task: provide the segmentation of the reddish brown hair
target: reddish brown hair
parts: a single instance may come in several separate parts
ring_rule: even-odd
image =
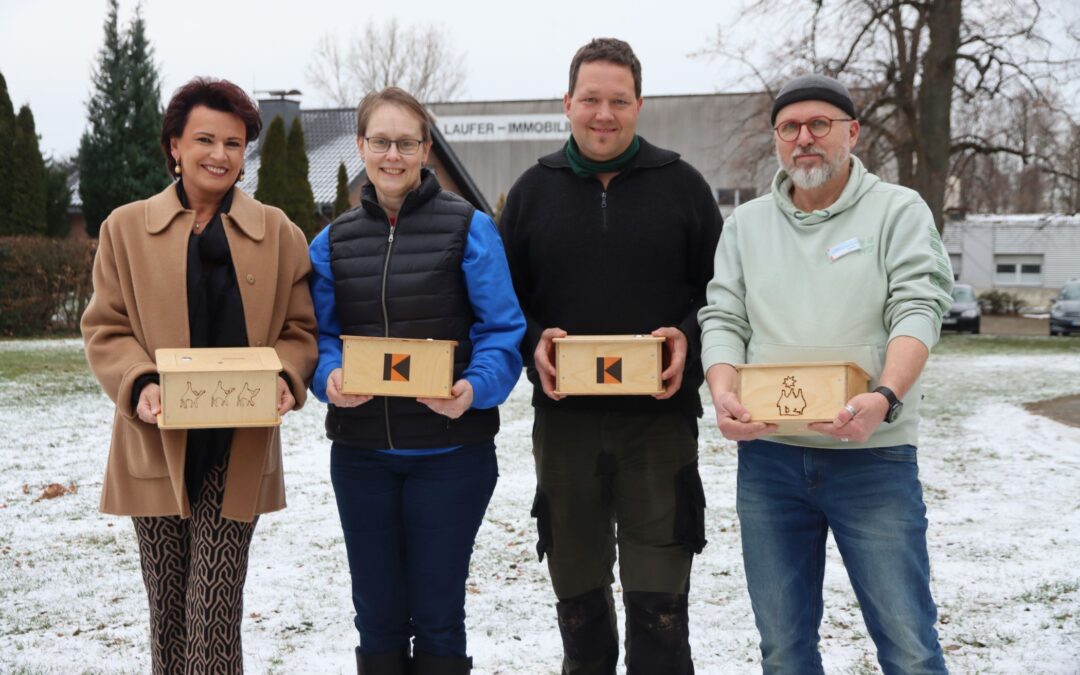
[[[180,87],[174,93],[165,110],[160,139],[160,143],[166,159],[167,172],[176,178],[176,163],[170,151],[171,139],[181,137],[191,110],[198,105],[203,105],[211,109],[236,115],[244,123],[246,135],[245,145],[257,139],[260,133],[262,123],[257,105],[240,87],[227,80],[205,77],[196,77]]]
[[[400,107],[415,116],[420,124],[422,140],[428,143],[432,138],[431,129],[432,121],[428,112],[418,100],[403,89],[396,87],[388,87],[383,90],[367,94],[361,101],[357,109],[357,137],[364,137],[366,133],[366,128],[375,109],[383,104],[392,104]]]

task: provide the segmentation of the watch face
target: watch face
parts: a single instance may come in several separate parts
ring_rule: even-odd
[[[895,421],[900,415],[902,411],[903,407],[903,402],[898,402],[891,406],[887,412],[885,419],[886,422],[891,423]]]

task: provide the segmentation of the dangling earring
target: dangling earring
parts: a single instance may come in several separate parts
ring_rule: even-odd
[[[178,177],[182,172],[182,168],[180,163],[179,160],[176,160],[175,165],[175,173]]]
[[[239,173],[237,178],[237,182],[241,182],[244,181],[245,175],[245,169],[242,167]]]

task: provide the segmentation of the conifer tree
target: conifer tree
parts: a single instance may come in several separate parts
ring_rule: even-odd
[[[287,204],[287,142],[283,118],[279,115],[274,117],[266,133],[260,153],[260,164],[258,172],[258,182],[254,197],[261,202],[284,209]]]
[[[9,234],[44,235],[46,230],[46,210],[45,168],[38,144],[38,138],[32,113],[28,105],[23,105],[18,113],[11,155],[13,164],[17,169],[13,174],[11,184],[11,202],[7,213]]]
[[[60,238],[68,236],[70,229],[70,221],[68,217],[72,193],[69,182],[73,166],[70,161],[57,161],[53,159],[48,159],[45,164],[46,208],[46,234],[51,237]]]
[[[346,167],[343,161],[340,161],[337,177],[336,198],[335,198],[333,214],[335,218],[351,208],[351,206],[348,189],[348,179]]]
[[[78,159],[80,189],[87,232],[96,237],[101,223],[113,209],[125,203],[148,197],[161,190],[168,182],[157,141],[162,119],[159,77],[145,33],[145,24],[139,10],[124,36],[119,31],[117,0],[109,0],[109,10],[104,25],[104,39],[92,77],[93,92],[87,104],[88,127],[81,140]]]
[[[305,232],[309,241],[317,234],[316,227],[314,198],[308,176],[309,162],[306,151],[304,134],[299,117],[295,117],[291,125],[287,140],[287,160],[286,173],[287,193],[285,211],[289,218]]]
[[[14,167],[12,155],[16,130],[16,120],[13,107],[8,92],[5,78],[0,72],[0,234],[9,234],[9,216],[11,204]]]

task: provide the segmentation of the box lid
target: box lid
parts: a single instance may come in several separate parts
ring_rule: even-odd
[[[569,335],[565,337],[559,337],[553,338],[553,342],[613,342],[622,341],[663,342],[666,338],[645,334],[637,335]]]
[[[738,371],[773,368],[809,368],[838,366],[854,368],[859,374],[867,379],[872,379],[871,375],[855,362],[829,361],[823,362],[783,363],[762,363],[746,364],[735,366]]]
[[[249,348],[214,348],[156,349],[155,356],[159,373],[189,372],[282,371],[282,366],[274,348],[261,347]]]

